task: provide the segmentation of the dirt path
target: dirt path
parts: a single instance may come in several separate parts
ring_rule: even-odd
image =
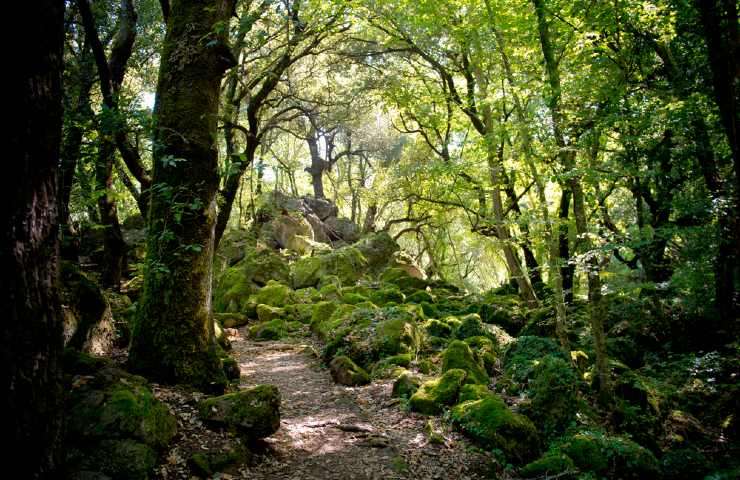
[[[245,339],[243,335],[235,338],[232,355],[237,359],[242,370],[241,385],[275,384],[282,394],[280,431],[266,440],[266,448],[247,469],[248,477],[256,479],[392,479],[396,478],[435,479],[453,478],[459,480],[483,478],[489,458],[469,447],[457,434],[444,431],[445,445],[433,445],[428,442],[427,427],[430,417],[407,413],[400,408],[397,400],[391,398],[391,382],[375,382],[365,387],[351,388],[333,384],[327,369],[322,366],[315,353],[317,347],[304,339],[281,342],[253,342]],[[437,419],[435,429],[442,430]]]

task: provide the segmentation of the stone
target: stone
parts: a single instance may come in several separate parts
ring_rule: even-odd
[[[328,229],[330,238],[334,240],[342,240],[349,243],[353,243],[360,239],[360,229],[355,223],[350,220],[345,218],[329,217],[324,222]]]
[[[233,393],[207,399],[199,403],[198,407],[200,418],[207,424],[232,430],[249,439],[258,439],[266,437],[276,432],[280,425],[280,406],[281,398],[278,388],[273,385],[260,385]]]
[[[540,440],[534,424],[525,416],[512,412],[498,395],[490,393],[480,399],[463,402],[452,408],[450,412],[450,417],[453,422],[461,431],[487,448],[502,450],[508,462],[518,464],[528,463],[538,457],[540,451]]]
[[[398,376],[398,378],[393,382],[392,395],[393,397],[408,398],[412,396],[417,391],[421,385],[421,380],[418,376],[407,371]]]
[[[335,382],[343,385],[352,386],[364,385],[370,383],[370,378],[366,371],[353,362],[348,356],[337,356],[329,364],[331,376]]]
[[[466,343],[454,339],[442,353],[442,372],[446,372],[453,369],[463,369],[467,374],[467,381],[471,383],[476,383],[486,385],[490,380],[482,365],[476,360],[470,347]]]
[[[412,411],[431,415],[440,414],[445,405],[453,405],[457,400],[461,388],[467,375],[465,371],[458,369],[454,369],[446,372],[439,378],[425,382],[421,386],[409,399],[409,406]]]

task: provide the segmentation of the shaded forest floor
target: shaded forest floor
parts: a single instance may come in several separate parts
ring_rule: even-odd
[[[294,338],[271,342],[254,342],[247,339],[245,328],[230,336],[233,348],[231,353],[241,367],[241,387],[263,384],[275,384],[281,392],[281,427],[276,434],[256,444],[249,445],[249,454],[241,453],[243,461],[228,466],[213,478],[286,479],[368,479],[417,478],[434,479],[455,478],[459,480],[485,478],[490,456],[471,445],[457,433],[451,431],[436,419],[404,411],[391,396],[392,380],[379,380],[362,387],[347,387],[334,384],[329,373],[316,354],[319,345],[306,337]],[[192,471],[198,469],[189,458],[199,452],[214,455],[239,451],[238,439],[227,432],[207,430],[197,418],[194,404],[200,397],[180,390],[158,386],[154,389],[157,396],[168,404],[178,418],[180,433],[166,454],[164,462],[158,469],[158,479],[191,478]],[[432,444],[429,440],[430,421],[434,430],[444,436],[444,444]]]

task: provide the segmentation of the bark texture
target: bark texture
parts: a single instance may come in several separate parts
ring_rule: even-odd
[[[10,90],[16,100],[11,103],[9,130],[10,147],[9,170],[2,177],[2,190],[6,197],[2,219],[2,273],[0,287],[4,309],[1,354],[3,393],[0,402],[1,422],[5,439],[3,473],[8,478],[52,478],[59,459],[58,451],[61,427],[61,390],[58,373],[58,359],[62,346],[61,316],[57,291],[58,261],[58,228],[57,173],[61,135],[62,96],[61,89],[64,2],[60,0],[43,0],[35,2],[22,2],[12,5],[10,17],[24,26],[23,36],[29,39],[17,58],[11,58]]]
[[[130,349],[130,363],[133,368],[163,382],[188,384],[205,391],[222,391],[226,380],[216,351],[211,314],[211,285],[218,178],[216,140],[220,85],[223,73],[236,62],[224,41],[234,2],[224,0],[198,1],[179,0],[171,3],[159,74],[156,111],[158,122],[155,135],[155,162],[150,201],[147,259],[144,289]]]

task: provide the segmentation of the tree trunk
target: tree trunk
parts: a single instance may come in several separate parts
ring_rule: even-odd
[[[62,347],[62,320],[57,289],[58,273],[58,225],[57,180],[62,124],[62,90],[64,1],[59,0],[42,0],[34,2],[19,2],[11,6],[10,18],[24,27],[24,49],[11,49],[8,91],[15,97],[7,116],[13,120],[7,125],[10,157],[7,164],[10,169],[2,178],[6,212],[2,217],[2,274],[0,278],[0,293],[4,310],[0,364],[2,368],[3,393],[0,402],[0,417],[5,441],[3,471],[6,478],[53,478],[60,459],[61,410],[63,397],[58,370],[59,357]]]
[[[113,165],[115,153],[115,145],[110,138],[101,134],[98,147],[98,155],[95,166],[96,174],[96,183],[97,201],[100,218],[103,229],[104,255],[104,262],[101,273],[101,284],[119,291],[122,274],[126,268],[126,245],[121,230],[117,214],[117,208],[112,189],[113,173]]]
[[[207,1],[181,0],[172,3],[163,46],[157,93],[155,140],[155,163],[150,203],[145,280],[138,316],[132,336],[130,363],[134,369],[154,379],[169,383],[185,383],[206,391],[222,391],[226,382],[214,340],[211,313],[211,289],[217,190],[219,182],[217,167],[218,154],[216,146],[220,85],[224,72],[236,63],[226,43],[226,33],[233,1],[213,0]]]
[[[695,4],[700,13],[712,76],[714,94],[733,159],[735,185],[734,214],[721,212],[719,259],[726,266],[717,268],[716,302],[723,322],[717,328],[731,337],[739,330],[737,319],[740,314],[740,296],[735,285],[740,276],[740,221],[738,217],[740,210],[740,66],[738,58],[740,54],[740,29],[738,25],[738,13],[736,0],[695,0]],[[731,211],[733,207],[726,207]]]
[[[306,139],[308,144],[311,158],[311,166],[307,169],[309,174],[311,175],[311,181],[315,198],[325,198],[323,183],[324,162],[319,152],[318,142],[316,138],[316,130],[311,128]]]

